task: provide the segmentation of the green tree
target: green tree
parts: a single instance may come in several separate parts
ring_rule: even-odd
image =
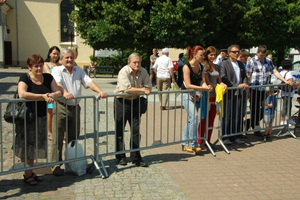
[[[268,49],[275,53],[279,63],[284,57],[286,50],[293,47],[300,46],[300,0],[208,0],[204,1],[186,0],[110,0],[72,0],[72,3],[78,8],[70,14],[70,18],[76,25],[77,31],[87,44],[96,49],[109,48],[119,50],[127,50],[132,51],[139,50],[146,53],[146,59],[149,63],[148,57],[151,53],[152,48],[161,48],[165,47],[182,48],[199,44],[205,47],[211,45],[221,48],[225,48],[232,44],[239,44],[241,48],[249,48],[263,44],[267,45]]]
[[[246,30],[244,39],[250,41],[251,41],[252,46],[257,46],[261,44],[266,44],[269,50],[275,51],[277,59],[277,66],[279,66],[281,61],[285,58],[285,52],[288,52],[289,49],[300,45],[300,1],[298,0],[250,0],[248,6],[249,10],[245,13],[244,18],[248,23],[247,30]]]

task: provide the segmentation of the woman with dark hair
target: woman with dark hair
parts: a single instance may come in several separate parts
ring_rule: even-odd
[[[56,46],[52,46],[49,50],[47,56],[46,60],[45,58],[44,68],[44,72],[47,73],[51,74],[53,67],[62,65],[59,63],[60,57],[60,49]],[[48,137],[51,141],[52,139],[52,127],[53,109],[53,103],[49,103],[48,106]]]
[[[189,62],[183,66],[183,79],[182,90],[189,89],[193,89],[197,92],[183,93],[182,96],[182,103],[188,114],[188,118],[184,128],[184,131],[182,136],[182,140],[192,140],[191,143],[192,148],[189,147],[189,142],[182,143],[182,149],[189,153],[198,152],[202,150],[198,145],[196,138],[197,138],[198,111],[200,104],[201,96],[201,91],[212,91],[213,87],[206,84],[204,74],[203,67],[200,63],[202,62],[204,57],[203,55],[204,49],[200,46],[196,46],[192,48],[188,46],[187,50],[188,58]]]
[[[34,159],[38,157],[41,158],[45,158],[47,153],[47,132],[46,128],[47,120],[46,113],[47,107],[47,103],[53,103],[54,99],[61,96],[61,92],[59,87],[51,74],[43,73],[43,69],[44,61],[40,55],[34,54],[27,59],[27,66],[31,72],[21,75],[18,84],[18,92],[19,98],[31,99],[32,100],[44,99],[46,101],[38,101],[36,113],[37,119],[30,123],[22,124],[16,124],[16,133],[15,144],[13,147],[16,156],[20,158],[22,162],[26,162],[29,166],[33,166]],[[31,170],[26,170],[24,175],[24,181],[29,185],[33,186],[43,179],[39,177]]]
[[[217,84],[219,84],[224,87],[225,91],[227,89],[227,85],[222,82],[221,79],[220,74],[220,70],[219,66],[213,63],[216,57],[216,48],[212,46],[210,46],[205,50],[204,55],[204,59],[203,63],[204,67],[205,80],[207,84],[212,86],[213,90],[209,93],[209,104],[205,104],[210,106],[208,117],[206,115],[204,119],[201,119],[198,125],[198,136],[203,137],[205,137],[206,129],[206,120],[208,120],[208,127],[213,127],[214,121],[216,114],[216,106],[214,103],[216,99],[216,94],[214,89],[216,88]],[[211,141],[211,136],[213,129],[209,129],[208,131],[208,135],[207,140],[213,149],[217,149],[218,148],[211,144],[210,139]],[[200,145],[205,141],[203,140],[199,140],[198,143]],[[206,145],[202,147],[203,150],[207,150],[207,146]]]
[[[292,101],[295,91],[294,87],[297,87],[299,84],[299,82],[295,83],[295,78],[290,71],[291,65],[292,67],[292,62],[289,60],[283,60],[281,63],[282,69],[283,69],[280,73],[281,76],[286,80],[290,82],[293,87],[285,86],[289,89],[284,90],[280,90],[280,96],[281,96],[283,100],[282,109],[280,113],[281,117],[281,120],[280,125],[286,125],[287,123],[287,121],[285,121],[285,117],[288,113],[289,115],[288,117],[289,119],[288,123],[291,127],[291,125],[295,125],[297,123],[292,120],[291,115]]]

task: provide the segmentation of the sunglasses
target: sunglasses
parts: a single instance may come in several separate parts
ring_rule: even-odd
[[[239,51],[231,51],[231,52],[237,54],[235,53],[239,53]]]

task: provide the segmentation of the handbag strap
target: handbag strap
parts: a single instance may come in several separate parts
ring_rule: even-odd
[[[283,78],[285,79],[286,75],[288,71],[287,71],[284,76]]]

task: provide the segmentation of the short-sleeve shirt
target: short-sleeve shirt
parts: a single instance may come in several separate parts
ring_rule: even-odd
[[[214,64],[219,65],[223,60],[222,56],[219,54],[215,60],[213,62]]]
[[[282,77],[284,77],[285,80],[288,80],[292,78],[295,83],[296,78],[295,80],[295,78],[290,71],[281,71],[280,73]],[[281,90],[280,91],[280,96],[289,96],[289,92],[285,92]],[[295,92],[295,91],[294,87],[291,92],[290,97],[293,97]]]
[[[41,94],[50,93],[52,92],[51,85],[53,78],[51,74],[44,73],[43,76],[44,80],[42,84],[40,85],[38,85],[32,82],[33,81],[28,79],[28,74],[22,74],[20,77],[19,82],[21,81],[25,83],[28,87],[28,90],[26,91],[31,92],[37,94]],[[37,104],[37,115],[40,117],[46,116],[47,112],[47,105],[46,101],[38,101]]]
[[[256,56],[252,58],[247,62],[246,71],[251,74],[250,85],[268,85],[269,83],[270,75],[271,75],[274,68],[274,66],[272,62],[268,59],[264,58],[263,61],[260,61],[256,54]],[[264,88],[259,88],[259,90],[264,90]]]
[[[92,80],[88,75],[87,77],[87,75],[81,67],[77,66],[73,66],[72,70],[72,74],[70,74],[68,70],[63,65],[61,66],[55,67],[52,72],[52,74],[57,83],[61,83],[65,90],[72,94],[75,97],[81,96],[81,85],[83,85],[87,89],[90,82],[91,84]],[[81,99],[73,99],[69,100],[60,100],[68,105],[75,106],[73,105],[79,104],[80,100]]]
[[[273,105],[272,108],[267,107],[269,106],[264,106],[265,114],[266,115],[271,115],[275,114],[276,107],[277,105],[277,101],[276,96],[272,95],[271,95],[267,97],[266,102],[267,104],[271,104]]]
[[[153,55],[153,53],[150,57],[151,60],[155,60],[159,57]],[[154,65],[151,61],[150,63],[150,69],[153,68],[153,64]]]
[[[153,87],[152,86],[149,75],[145,68],[141,67],[140,68],[137,74],[137,76],[135,76],[133,71],[130,66],[126,65],[119,71],[118,76],[117,86],[114,92],[116,94],[120,94],[124,93],[124,91],[133,87],[137,88],[146,87],[151,89]],[[135,99],[139,96],[134,94],[133,99]],[[124,98],[131,99],[131,96],[126,96]],[[122,98],[121,96],[116,97],[118,98]]]
[[[157,58],[155,63],[153,67],[154,68],[156,68],[157,72],[157,77],[160,78],[171,78],[170,72],[169,69],[174,68],[172,61],[168,56],[164,55],[160,56],[162,57]]]

